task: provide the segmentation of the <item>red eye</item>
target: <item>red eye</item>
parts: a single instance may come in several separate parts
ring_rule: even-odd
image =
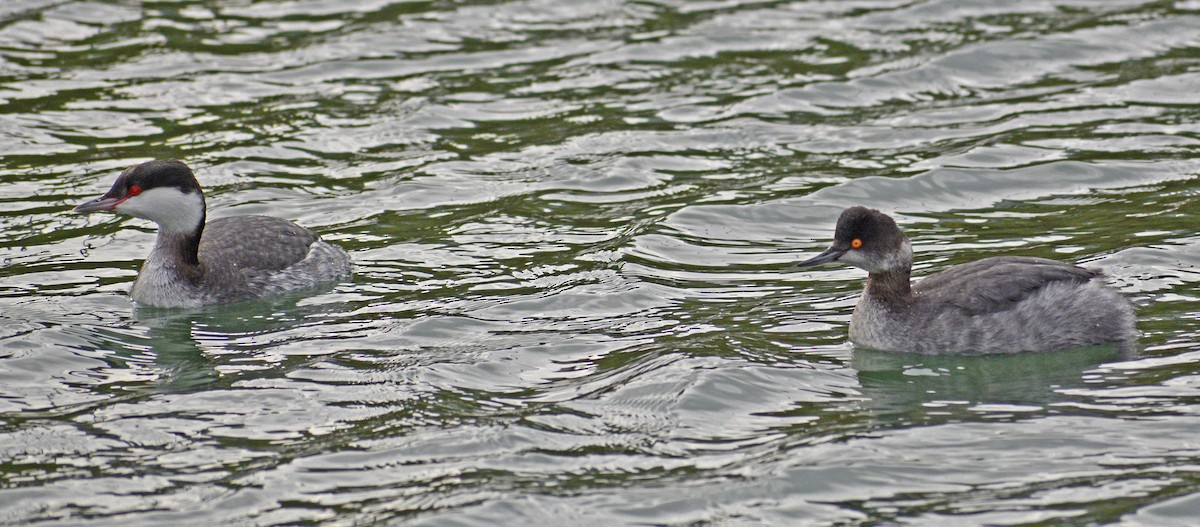
[[[138,195],[142,192],[142,188],[141,187],[137,185],[132,185],[128,190],[128,195],[130,196],[134,196]]]
[[[860,248],[863,244],[863,242],[859,239],[856,238],[851,241],[851,246],[854,248]]]

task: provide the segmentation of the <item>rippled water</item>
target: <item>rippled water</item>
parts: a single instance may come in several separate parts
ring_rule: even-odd
[[[1200,509],[1200,2],[1054,1],[805,2],[540,0],[509,2],[334,0],[174,2],[6,0],[0,8],[0,523],[30,525],[623,525],[932,525],[1193,525]],[[1100,266],[1138,305],[1143,351],[1132,358],[1106,348],[998,357],[902,357],[851,348],[845,329],[864,274],[854,269],[795,270],[789,265],[827,246],[838,211],[853,203],[893,212],[916,246],[919,273],[999,253],[1052,257]],[[298,221],[351,250],[358,268],[354,281],[320,294],[190,312],[136,309],[126,295],[155,232],[142,220],[68,214],[71,205],[103,192],[122,168],[167,156],[188,160],[207,189],[211,217],[261,212]]]

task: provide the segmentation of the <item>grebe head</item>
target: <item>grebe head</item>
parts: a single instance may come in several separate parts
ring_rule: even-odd
[[[870,273],[908,272],[911,268],[913,254],[910,243],[896,224],[893,219],[877,210],[856,206],[843,211],[837,222],[833,244],[826,250],[818,255],[797,265],[803,267],[835,262],[842,262],[866,270]]]
[[[107,193],[99,198],[80,204],[72,212],[81,213],[108,211],[121,213],[155,222],[163,232],[175,234],[188,234],[197,232],[203,227],[205,216],[205,203],[202,191],[191,169],[180,160],[156,160],[130,167],[121,174]]]

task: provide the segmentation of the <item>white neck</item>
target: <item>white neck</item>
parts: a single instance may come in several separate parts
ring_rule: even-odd
[[[199,192],[185,193],[174,187],[160,187],[147,190],[138,195],[130,197],[116,207],[116,211],[136,217],[149,220],[158,224],[160,233],[170,235],[190,234],[195,232],[203,225],[205,214],[205,205],[203,197]]]

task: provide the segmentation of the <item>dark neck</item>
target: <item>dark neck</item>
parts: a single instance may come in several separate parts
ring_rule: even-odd
[[[912,301],[912,294],[909,268],[901,270],[876,273],[869,273],[865,294],[890,307],[905,307]]]
[[[199,222],[193,232],[183,235],[180,250],[181,260],[188,265],[199,267],[200,263],[198,257],[198,252],[200,240],[206,223],[206,214],[202,210],[200,217]]]
[[[198,257],[199,244],[204,227],[203,219],[195,230],[187,233],[159,231],[156,241],[154,251],[159,258],[166,259],[178,265],[180,271],[187,275],[197,275],[200,271],[200,263]]]
[[[189,265],[195,266],[199,266],[198,252],[201,236],[205,225],[202,222],[193,233],[184,236],[181,255],[183,261]]]

